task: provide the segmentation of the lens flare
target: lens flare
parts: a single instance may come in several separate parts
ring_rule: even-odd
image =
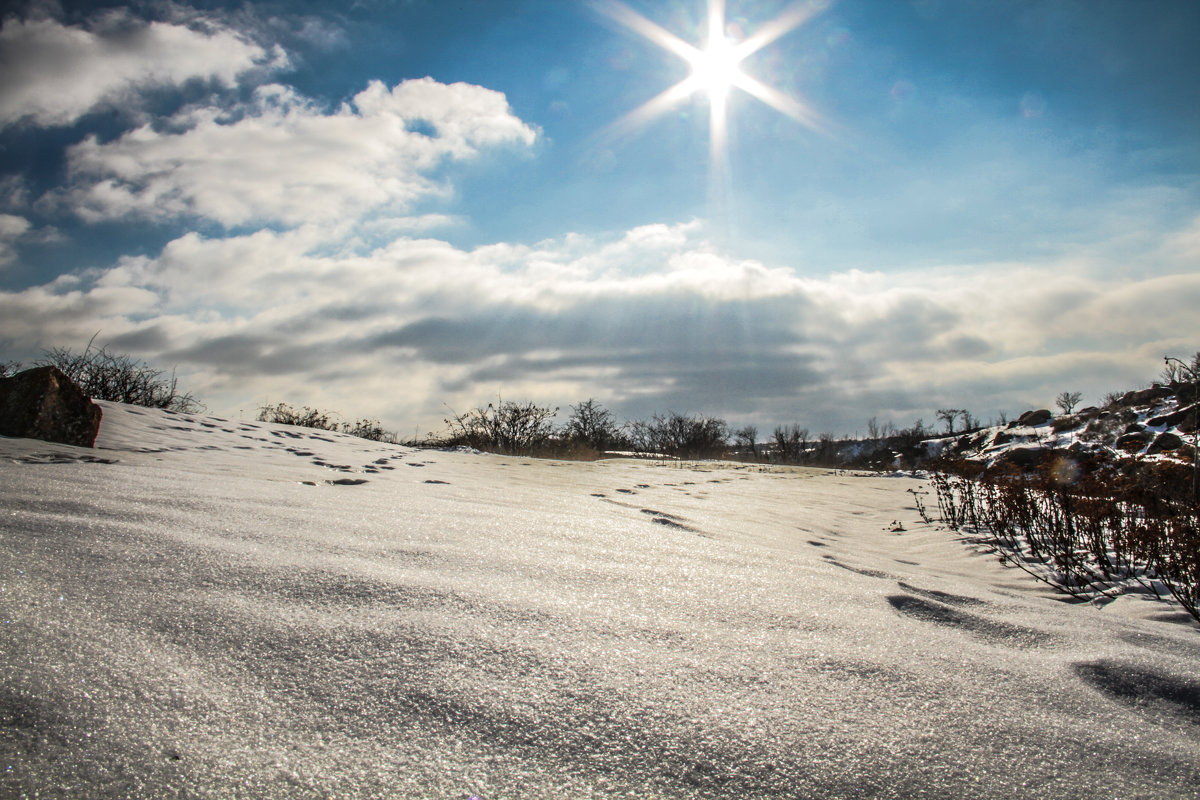
[[[828,4],[817,0],[796,4],[753,34],[734,42],[727,37],[724,0],[708,0],[707,32],[703,48],[691,45],[617,0],[594,0],[592,7],[616,22],[686,61],[691,69],[690,75],[683,81],[665,90],[619,120],[614,125],[621,130],[640,125],[676,106],[695,93],[705,93],[710,104],[710,129],[722,145],[725,137],[727,97],[734,86],[815,131],[822,128],[821,120],[811,107],[745,73],[741,66],[745,59],[806,22]]]
[[[733,39],[727,34],[735,32],[727,28],[724,0],[708,0],[706,37],[701,47],[691,45],[617,0],[591,0],[592,8],[688,63],[691,71],[687,78],[663,91],[609,126],[607,133],[624,134],[671,110],[693,95],[704,94],[709,103],[710,198],[715,201],[717,214],[722,217],[729,193],[729,161],[727,151],[727,119],[731,90],[737,88],[812,130],[823,132],[823,122],[811,107],[748,74],[741,66],[745,59],[806,22],[829,5],[828,0],[810,0],[790,6],[783,14],[742,39]]]

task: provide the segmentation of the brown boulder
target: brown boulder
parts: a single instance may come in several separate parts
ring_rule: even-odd
[[[1126,406],[1139,406],[1149,404],[1172,395],[1173,391],[1169,388],[1158,384],[1154,384],[1149,388],[1127,392],[1117,401],[1119,405]]]
[[[46,366],[25,371],[0,380],[0,435],[35,439],[92,448],[98,433],[102,412],[58,367]]]
[[[1052,413],[1047,409],[1042,409],[1028,411],[1021,415],[1017,421],[1019,426],[1027,426],[1034,427],[1046,423],[1051,419]]]
[[[1191,405],[1177,410],[1168,414],[1155,417],[1147,421],[1147,425],[1153,427],[1174,427],[1186,424],[1187,430],[1184,432],[1190,432],[1193,426],[1192,424],[1193,416],[1198,410],[1196,405]]]
[[[1139,430],[1126,433],[1116,439],[1115,446],[1127,451],[1140,450],[1149,442],[1152,434],[1148,432]]]
[[[1037,466],[1052,451],[1036,446],[1018,446],[1010,448],[1002,452],[994,462],[998,465],[1009,465],[1023,469]]]
[[[1147,450],[1147,454],[1154,454],[1166,451],[1176,450],[1182,446],[1183,440],[1179,436],[1169,432],[1165,432],[1158,435],[1151,444]]]

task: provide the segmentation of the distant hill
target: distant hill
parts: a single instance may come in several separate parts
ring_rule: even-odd
[[[964,459],[992,466],[1008,464],[1019,467],[1034,467],[1052,458],[1064,456],[1122,460],[1164,461],[1190,464],[1193,457],[1192,435],[1196,432],[1200,408],[1194,384],[1154,384],[1148,388],[1127,392],[1102,407],[1088,407],[1070,414],[1056,416],[1046,409],[1029,411],[1007,424],[983,428],[966,433],[929,439],[920,443],[924,456]]]

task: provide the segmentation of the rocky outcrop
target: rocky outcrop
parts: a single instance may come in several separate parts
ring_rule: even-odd
[[[1128,451],[1140,450],[1150,441],[1152,434],[1143,430],[1131,430],[1118,437],[1115,442],[1115,446],[1120,449]]]
[[[1195,416],[1198,412],[1197,405],[1191,405],[1166,414],[1149,419],[1146,424],[1151,427],[1172,427],[1179,426],[1182,431],[1190,433],[1195,429]]]
[[[1036,445],[1030,446],[1016,446],[1008,449],[999,454],[995,461],[995,465],[1007,465],[1023,469],[1030,469],[1040,464],[1052,451]]]
[[[47,366],[24,371],[8,378],[0,379],[0,435],[35,439],[85,447],[92,447],[98,434],[102,411],[57,367]]]
[[[1168,432],[1164,432],[1155,437],[1147,450],[1147,454],[1151,455],[1166,451],[1172,451],[1176,450],[1182,446],[1183,440],[1178,435]]]
[[[1172,389],[1155,383],[1149,388],[1127,392],[1118,399],[1117,404],[1124,406],[1138,406],[1147,405],[1175,394]]]
[[[1033,427],[1044,424],[1050,420],[1052,415],[1048,409],[1042,409],[1028,411],[1021,415],[1017,421],[1017,426],[1024,426]]]

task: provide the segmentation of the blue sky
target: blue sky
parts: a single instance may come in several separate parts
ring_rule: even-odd
[[[872,417],[905,425],[952,405],[984,419],[1049,404],[1060,390],[1082,390],[1086,402],[1155,377],[1162,357],[1200,349],[1200,187],[1200,5],[1189,1],[859,0],[811,3],[725,0],[725,37],[736,43],[799,15],[738,66],[819,121],[808,125],[734,87],[728,97],[725,147],[711,148],[709,92],[700,90],[660,113],[625,125],[637,108],[692,74],[687,61],[620,20],[639,20],[703,50],[708,40],[706,0],[409,2],[26,4],[8,12],[0,29],[0,356],[31,361],[45,347],[104,343],[178,372],[215,413],[249,415],[266,401],[316,405],[404,430],[437,430],[448,406],[460,410],[501,396],[564,406],[593,396],[626,419],[668,410],[722,415],[735,424],[801,423],[815,431],[854,433]]]

